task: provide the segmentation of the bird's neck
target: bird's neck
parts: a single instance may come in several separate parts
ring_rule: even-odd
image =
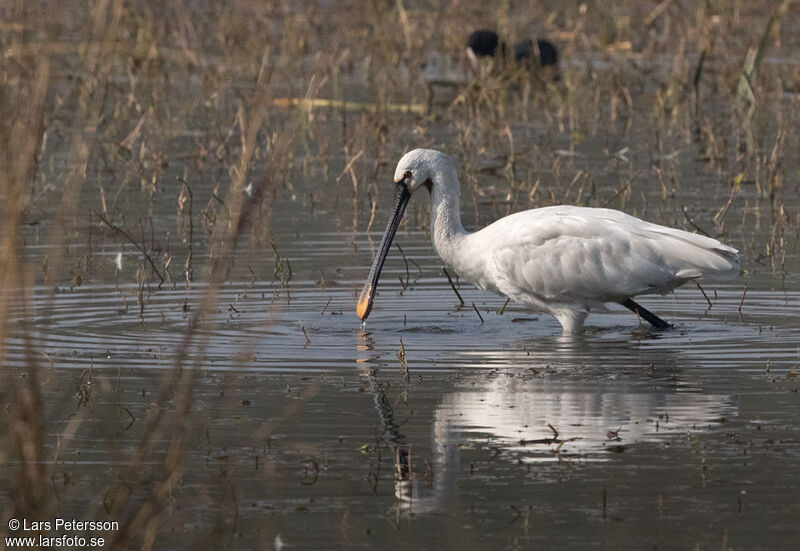
[[[458,240],[468,234],[461,223],[460,208],[460,189],[455,169],[438,174],[431,188],[431,238],[433,246],[439,256],[447,263],[454,266],[456,257]]]

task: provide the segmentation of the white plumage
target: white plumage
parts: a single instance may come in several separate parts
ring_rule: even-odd
[[[561,205],[524,211],[507,216],[474,233],[465,232],[460,219],[460,191],[456,172],[450,157],[438,151],[419,149],[408,153],[398,163],[394,180],[398,187],[398,200],[394,214],[398,223],[405,205],[401,199],[402,186],[406,188],[405,202],[413,191],[425,185],[431,193],[431,240],[439,256],[464,279],[483,289],[503,295],[536,311],[549,312],[559,320],[565,333],[579,333],[590,310],[605,309],[605,303],[616,302],[654,317],[656,326],[667,324],[632,301],[631,297],[643,294],[666,293],[688,281],[696,279],[727,280],[740,274],[738,251],[711,238],[646,222],[615,210]],[[366,283],[357,311],[364,320],[369,312],[385,252],[377,254],[373,269],[373,280]],[[382,244],[389,248],[393,234],[391,221]]]

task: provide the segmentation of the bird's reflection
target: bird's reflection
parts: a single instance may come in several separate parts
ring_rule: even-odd
[[[395,495],[399,502],[411,504],[413,500],[413,491],[411,477],[411,447],[405,443],[405,438],[394,419],[394,411],[377,376],[376,364],[380,357],[375,351],[375,343],[368,331],[363,330],[358,333],[359,341],[357,347],[358,352],[372,352],[365,357],[358,358],[357,361],[362,369],[362,374],[367,378],[368,386],[373,397],[375,407],[382,429],[382,438],[389,447],[394,457],[395,489]]]
[[[589,340],[563,337],[522,341],[499,351],[463,351],[471,366],[486,366],[485,370],[473,371],[452,384],[432,411],[430,465],[413,465],[410,446],[394,418],[394,411],[376,374],[380,359],[371,336],[365,332],[359,336],[359,349],[371,353],[359,361],[368,380],[385,439],[394,455],[396,510],[418,514],[440,510],[446,497],[453,494],[464,471],[461,455],[467,449],[469,454],[490,450],[494,458],[520,464],[558,464],[563,461],[591,462],[608,460],[627,446],[664,439],[666,435],[700,431],[709,424],[739,412],[735,394],[705,392],[702,370],[690,369],[692,360],[668,351],[651,349],[627,342],[605,343],[601,346]],[[425,476],[415,476],[414,468]]]

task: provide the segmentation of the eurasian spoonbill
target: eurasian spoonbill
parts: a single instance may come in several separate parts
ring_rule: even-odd
[[[394,177],[396,192],[393,211],[357,304],[357,315],[365,321],[371,310],[381,270],[411,194],[422,187],[429,191],[431,198],[431,241],[438,255],[464,279],[483,289],[500,294],[533,310],[550,313],[558,319],[565,334],[579,333],[590,310],[605,310],[605,304],[613,302],[624,305],[660,330],[672,326],[631,299],[642,294],[664,294],[689,281],[699,279],[726,280],[735,278],[740,272],[738,251],[712,238],[646,222],[616,210],[562,205],[529,210],[509,215],[474,233],[467,232],[462,226],[460,212],[460,189],[456,170],[450,157],[436,150],[416,149],[404,155],[398,163]]]

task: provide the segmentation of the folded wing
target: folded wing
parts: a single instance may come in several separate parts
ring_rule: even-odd
[[[738,251],[711,238],[646,222],[614,210],[559,206],[521,212],[502,219],[488,227],[484,237],[483,231],[473,234],[479,239],[487,239],[485,251],[491,250],[490,264],[497,290],[519,301],[525,294],[531,302],[560,303],[593,307],[604,302],[620,302],[639,294],[666,293],[692,279],[726,280],[736,277],[740,271]]]

